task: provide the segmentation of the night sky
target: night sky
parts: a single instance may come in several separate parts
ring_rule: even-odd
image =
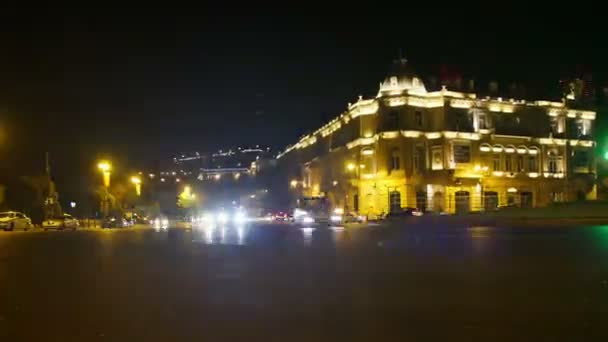
[[[442,64],[453,66],[470,77],[529,83],[547,88],[555,87],[562,74],[582,65],[601,82],[606,72],[605,30],[599,21],[594,21],[570,8],[568,13],[535,12],[529,8],[502,9],[499,16],[492,8],[399,10],[388,6],[362,10],[353,4],[349,10],[319,15],[321,8],[306,8],[290,13],[267,9],[168,8],[71,9],[4,10],[0,59],[0,125],[3,142],[0,151],[4,172],[31,173],[41,169],[44,150],[51,152],[56,177],[61,181],[90,172],[96,157],[107,155],[125,168],[146,167],[179,151],[206,150],[243,144],[265,144],[280,148],[338,114],[359,95],[373,96],[391,63],[401,50],[413,68],[421,73],[436,73]]]

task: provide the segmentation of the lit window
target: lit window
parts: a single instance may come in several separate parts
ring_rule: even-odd
[[[562,172],[562,157],[560,156],[549,156],[548,161],[548,172],[553,173],[558,173]]]
[[[553,202],[563,202],[564,198],[563,193],[561,192],[552,192],[550,195],[552,203]]]
[[[537,160],[536,156],[529,156],[528,161],[528,171],[531,172],[537,172],[538,168]]]
[[[558,135],[564,132],[564,118],[562,117],[552,117],[550,123],[551,131],[552,135]]]
[[[453,158],[455,163],[470,163],[471,159],[471,149],[469,144],[457,143],[456,142],[453,146]]]
[[[478,116],[478,129],[487,129],[487,121],[486,116],[485,114],[481,114],[479,115]]]
[[[513,172],[513,164],[511,156],[506,156],[505,161],[505,171],[509,172]]]
[[[501,156],[498,154],[494,154],[493,157],[493,171],[502,171],[501,168]]]
[[[517,171],[520,172],[524,172],[524,159],[522,155],[519,155],[517,161]]]
[[[587,136],[591,135],[591,120],[587,119],[581,119],[577,120],[577,129],[578,137]]]

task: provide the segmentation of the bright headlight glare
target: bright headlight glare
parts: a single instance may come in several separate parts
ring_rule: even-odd
[[[334,210],[334,214],[341,215],[344,213],[344,209],[342,208],[335,208]]]
[[[330,218],[332,222],[338,222],[342,220],[342,217],[339,215],[332,215]]]
[[[234,218],[235,222],[240,223],[244,223],[247,219],[247,218],[244,212],[240,211],[237,211],[235,214]]]
[[[314,221],[314,219],[313,218],[309,216],[305,216],[303,219],[303,222],[306,223],[313,223]]]
[[[219,223],[223,224],[228,222],[228,216],[225,212],[221,212],[217,214],[217,219]]]
[[[295,218],[302,216],[307,215],[307,212],[304,210],[296,208],[294,211],[294,217],[297,217]]]

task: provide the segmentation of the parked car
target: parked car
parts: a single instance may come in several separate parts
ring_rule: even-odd
[[[102,220],[101,228],[125,228],[129,226],[129,225],[128,221],[124,218],[119,216],[108,216]]]
[[[405,217],[416,216],[422,216],[423,212],[416,208],[410,207],[405,207],[407,208],[403,208],[399,211],[393,211],[386,215],[385,219],[391,220],[392,219],[397,219]]]
[[[11,231],[15,229],[20,229],[27,230],[33,227],[30,219],[25,214],[18,212],[13,211],[4,212],[0,213],[0,229],[7,231]]]
[[[343,222],[346,223],[360,223],[364,222],[365,218],[363,216],[357,215],[354,213],[346,213],[343,218]]]
[[[79,221],[71,215],[67,214],[63,214],[58,216],[47,219],[42,222],[42,228],[46,231],[49,229],[54,229],[58,230],[69,229],[76,230],[79,226]]]

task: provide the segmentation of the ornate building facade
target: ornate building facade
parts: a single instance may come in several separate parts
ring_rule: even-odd
[[[277,156],[280,164],[288,165],[289,185],[294,196],[327,196],[334,205],[365,215],[378,215],[406,207],[415,207],[428,211],[455,213],[494,210],[502,206],[536,207],[559,201],[595,198],[595,143],[592,137],[596,112],[569,108],[567,102],[538,101],[498,98],[479,98],[476,94],[450,91],[444,87],[438,91],[427,91],[422,80],[410,71],[406,62],[400,59],[380,86],[377,97],[368,99],[360,98],[343,113],[316,131],[303,137]]]

